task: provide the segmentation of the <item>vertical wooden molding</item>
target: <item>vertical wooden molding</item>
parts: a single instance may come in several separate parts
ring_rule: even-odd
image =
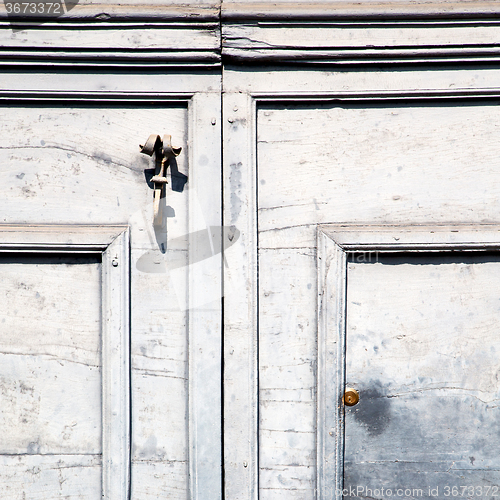
[[[317,500],[341,500],[340,492],[343,486],[343,454],[344,442],[343,409],[341,401],[345,375],[345,350],[347,263],[346,253],[328,236],[319,229],[318,234],[318,378],[317,401]]]
[[[130,483],[130,369],[129,280],[130,271],[129,256],[129,230],[127,229],[114,240],[103,253],[102,262],[102,431],[102,489],[102,499],[107,500],[125,500],[129,499]]]
[[[189,179],[187,184],[189,223],[188,309],[189,387],[189,499],[194,500],[209,500],[222,498],[222,390],[221,386],[222,368],[222,265],[221,242],[216,240],[221,224],[221,133],[220,128],[221,104],[219,91],[205,94],[196,94],[189,103]],[[199,231],[207,231],[207,240],[213,245],[211,249],[212,257],[199,261],[200,251],[210,251],[199,247]]]
[[[226,498],[233,500],[257,500],[259,495],[258,488],[259,469],[258,464],[258,297],[257,242],[256,156],[256,101],[246,93],[234,92],[224,94],[223,114],[224,152],[224,226],[236,226],[240,233],[240,237],[226,254],[224,272],[225,299],[224,304],[225,327],[224,354],[225,363],[224,380],[224,393],[225,409],[224,426]]]

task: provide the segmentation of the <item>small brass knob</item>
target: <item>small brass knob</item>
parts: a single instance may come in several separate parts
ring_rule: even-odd
[[[343,399],[345,405],[348,406],[352,406],[356,405],[359,401],[359,395],[358,391],[352,388],[346,388]]]

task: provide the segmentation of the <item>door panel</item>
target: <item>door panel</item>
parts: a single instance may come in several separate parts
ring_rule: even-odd
[[[500,296],[498,286],[500,275],[500,258],[492,253],[432,253],[374,254],[353,254],[348,265],[347,279],[346,360],[346,385],[360,391],[360,402],[345,410],[344,488],[356,495],[383,497],[381,490],[412,490],[411,497],[442,497],[454,487],[478,494],[481,488],[498,492],[500,483],[497,436],[499,384],[498,353],[500,346],[497,328],[500,318]]]
[[[418,223],[492,220],[499,215],[496,203],[500,180],[497,164],[498,151],[497,140],[500,133],[500,112],[496,101],[471,101],[435,102],[412,100],[405,104],[388,101],[375,103],[349,103],[308,105],[297,103],[282,106],[265,103],[258,110],[258,179],[259,241],[263,248],[284,246],[286,237],[289,245],[308,247],[315,246],[316,223]],[[295,175],[287,175],[291,169]]]
[[[23,499],[23,496],[33,500],[41,500],[70,497],[80,500],[88,498],[97,499],[101,494],[101,461],[99,456],[47,455],[43,456],[31,455],[19,455],[15,457],[0,456],[0,463],[3,491],[5,498],[14,499]]]
[[[98,499],[101,494],[102,457],[101,372],[101,263],[98,257],[48,256],[2,254],[0,258],[0,293],[2,297],[0,332],[0,361],[1,401],[0,424],[3,433],[0,442],[0,490],[8,498],[55,498],[60,495],[83,499],[89,494]]]
[[[3,384],[0,424],[4,432],[1,442],[1,454],[39,453],[44,454],[101,454],[101,396],[100,263],[96,258],[17,256],[0,256],[0,267],[2,303],[1,342],[2,360],[0,364]]]
[[[218,497],[221,489],[220,379],[221,251],[209,251],[211,266],[191,266],[202,249],[193,247],[191,233],[220,227],[219,132],[211,123],[220,114],[219,77],[199,76],[215,93],[196,94],[196,78],[183,77],[183,95],[168,96],[173,77],[164,78],[155,96],[128,91],[83,93],[71,90],[82,87],[81,75],[70,75],[58,83],[67,88],[33,101],[31,90],[13,100],[5,99],[0,108],[0,180],[4,188],[0,203],[2,229],[17,225],[2,244],[9,246],[34,224],[56,235],[59,227],[68,234],[65,245],[77,238],[70,228],[86,228],[98,237],[101,229],[113,226],[128,228],[126,250],[130,265],[109,264],[111,272],[123,273],[123,282],[130,283],[130,329],[130,371],[124,384],[113,380],[113,372],[100,374],[100,362],[121,355],[114,346],[98,351],[106,325],[99,318],[107,298],[98,293],[107,282],[105,273],[58,276],[63,266],[38,266],[45,274],[30,273],[33,266],[9,267],[12,277],[2,283],[2,299],[10,314],[23,310],[26,333],[13,336],[15,318],[9,320],[1,341],[6,352],[31,353],[41,341],[47,355],[70,359],[75,370],[68,375],[59,364],[51,371],[40,361],[36,368],[17,359],[4,369],[19,374],[10,391],[18,391],[22,405],[13,402],[1,418],[13,422],[25,417],[31,406],[18,381],[40,381],[33,391],[54,403],[36,418],[34,413],[16,436],[10,436],[0,454],[5,466],[0,469],[0,483],[12,485],[10,500],[21,498],[44,498],[43,491],[58,499],[73,494],[75,498],[123,500],[129,491],[132,499],[173,498],[180,500],[199,498],[208,490]],[[169,164],[166,189],[159,205],[164,224],[153,227],[153,188],[155,159],[140,153],[140,147],[152,133],[172,135],[173,145],[183,147],[182,154]],[[131,408],[126,416],[117,411],[123,425],[130,423],[130,436],[122,436],[99,410],[123,404],[119,392],[130,384]],[[130,482],[115,472],[112,465],[130,462]],[[77,465],[80,452],[85,474],[72,474],[63,468]],[[21,484],[32,479],[29,472],[36,464],[38,477],[30,491]],[[72,340],[67,331],[81,324],[84,330]],[[65,452],[59,466],[48,454]],[[98,254],[105,248],[89,241],[89,248]],[[38,292],[48,306],[40,313]],[[135,84],[122,75],[122,88]],[[53,420],[51,416],[57,401],[61,410]],[[201,285],[193,295],[189,282]],[[52,340],[45,347],[47,327]],[[13,288],[12,298],[5,302],[5,295]],[[119,448],[129,438],[130,449]],[[71,307],[72,301],[79,299],[80,307]],[[30,290],[15,286],[22,281]],[[109,463],[101,465],[101,453]],[[13,453],[11,460],[1,454]],[[210,378],[201,375],[208,369]]]
[[[109,104],[96,106],[53,102],[41,106],[1,107],[1,149],[2,165],[0,177],[4,186],[5,195],[0,202],[4,222],[67,224],[105,224],[124,223],[130,225],[133,261],[131,268],[131,345],[133,418],[132,453],[132,474],[138,481],[142,473],[147,474],[149,483],[160,483],[155,487],[167,487],[170,480],[144,469],[145,464],[154,463],[154,469],[161,469],[166,462],[179,464],[179,476],[184,478],[184,492],[187,492],[187,415],[186,366],[187,360],[186,311],[180,309],[176,295],[176,284],[166,280],[166,271],[161,274],[146,272],[135,263],[146,254],[152,263],[161,258],[162,265],[187,254],[187,192],[173,192],[170,183],[161,208],[168,222],[161,228],[153,228],[152,186],[149,181],[154,168],[154,160],[140,153],[140,146],[152,132],[168,133],[185,149],[187,134],[187,110],[185,105],[173,103],[159,112],[153,107]],[[185,154],[178,157],[176,166],[180,176],[188,168]],[[167,250],[167,237],[183,243]],[[36,302],[28,302],[26,313],[30,314]],[[158,395],[171,394],[168,403]],[[163,243],[165,254],[159,248]]]
[[[145,176],[154,166],[149,157],[140,154],[139,144],[143,143],[151,133],[168,131],[181,146],[187,143],[187,108],[178,104],[167,105],[159,112],[155,107],[106,104],[95,106],[65,101],[36,106],[13,107],[4,105],[0,109],[0,159],[2,163],[0,178],[5,188],[0,204],[3,222],[70,223],[120,223],[135,216],[144,226],[141,231],[133,227],[136,241],[147,246],[154,237],[153,229],[149,227],[149,213],[147,206],[151,201],[151,191]],[[178,171],[185,173],[187,168],[186,153],[177,158]],[[185,228],[178,223],[168,229],[176,235],[185,235]],[[177,218],[182,217],[183,211],[179,209]]]
[[[320,361],[317,298],[323,296],[316,277],[317,269],[330,263],[317,260],[317,230],[324,224],[339,224],[354,228],[359,225],[409,225],[409,233],[422,224],[438,226],[447,222],[478,223],[498,218],[497,192],[500,181],[497,158],[500,117],[497,99],[406,99],[402,90],[397,98],[344,97],[340,91],[330,102],[312,101],[259,102],[252,109],[256,126],[255,205],[257,235],[255,241],[258,270],[257,279],[258,316],[254,324],[258,346],[256,361],[258,376],[258,447],[259,467],[258,486],[260,498],[290,498],[313,499],[318,495],[334,499],[339,487],[334,465],[343,460],[334,444],[344,431],[334,419],[338,395],[333,392],[338,360],[328,365],[324,393],[317,386]],[[391,432],[381,434],[370,450],[383,450],[390,446],[395,455],[398,447],[387,439],[410,434],[394,425]],[[251,181],[249,170],[239,172],[235,148],[229,175],[240,198],[250,195],[235,182],[240,174],[247,186]],[[467,457],[460,455],[463,464],[483,455],[473,452],[481,433],[477,424],[460,450],[469,449]],[[450,287],[469,287],[458,271],[442,278]],[[431,440],[426,444],[437,456],[430,455],[429,462],[438,456],[458,457],[442,446],[435,448]],[[473,366],[481,356],[479,351],[470,351],[470,359],[462,357],[459,366]],[[456,436],[469,429],[470,421],[458,416]],[[354,436],[365,436],[352,426],[346,437],[355,455]],[[244,133],[234,125],[228,131],[228,144]],[[458,402],[445,396],[442,411],[449,413]],[[480,298],[463,306],[471,311],[484,307]],[[465,328],[461,323],[451,324],[444,309],[442,320],[452,328]],[[410,456],[417,445],[407,443],[399,445]],[[394,460],[420,461],[426,447],[413,457]],[[475,400],[471,395],[455,412],[463,410]],[[477,418],[490,419],[490,413],[477,409]],[[478,332],[482,319],[469,323],[469,327]],[[231,218],[238,207],[234,202],[226,212]],[[456,382],[450,374],[452,386],[460,388],[466,377]],[[442,363],[437,357],[427,361],[438,368]],[[352,465],[348,483],[357,480]],[[240,108],[235,96],[228,109]],[[378,277],[373,280],[374,291],[384,278]],[[412,469],[398,463],[408,476]],[[337,331],[338,325],[329,322],[331,332]],[[486,294],[488,289],[481,283],[476,286]],[[419,373],[417,364],[406,369]],[[389,398],[395,409],[400,401]],[[425,483],[423,479],[412,482],[412,486]],[[330,345],[324,349],[328,353],[337,347]],[[349,453],[345,459],[350,463],[355,459]],[[491,453],[485,449],[485,464]],[[422,268],[447,267],[434,264]],[[446,440],[443,429],[436,432]],[[467,383],[475,384],[475,374]],[[243,302],[239,314],[244,315]],[[399,296],[395,286],[394,298]],[[369,462],[376,459],[367,455]]]

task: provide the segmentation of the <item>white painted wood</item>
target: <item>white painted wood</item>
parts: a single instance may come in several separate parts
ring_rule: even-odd
[[[312,499],[315,487],[315,458],[316,442],[314,428],[310,425],[315,421],[316,407],[316,321],[308,318],[307,310],[316,310],[316,283],[315,268],[316,250],[306,250],[299,253],[292,249],[284,249],[277,251],[259,250],[259,358],[258,362],[259,378],[259,494],[261,499],[271,499],[278,495],[282,497]],[[310,294],[301,294],[298,301],[297,290],[311,290]]]
[[[64,49],[68,51],[86,48],[90,50],[108,49],[110,58],[113,54],[110,49],[132,50],[137,47],[143,50],[173,50],[177,49],[192,50],[214,50],[219,45],[213,29],[217,26],[212,23],[146,23],[128,22],[116,23],[102,22],[94,25],[89,29],[88,23],[71,23],[71,29],[67,29],[62,37],[60,25],[52,23],[44,23],[38,27],[33,27],[26,30],[13,32],[9,23],[4,22],[0,24],[0,39],[3,48],[10,47],[19,49],[15,52],[20,55],[25,51],[49,51],[55,48]],[[86,32],[86,36],[81,35]]]
[[[119,3],[107,0],[93,0],[77,6],[65,14],[65,19],[81,19],[93,22],[97,21],[131,19],[178,19],[191,20],[206,19],[217,20],[219,13],[222,9],[223,18],[234,20],[256,19],[265,20],[307,20],[318,21],[335,18],[346,19],[367,18],[378,19],[415,17],[419,19],[424,18],[478,18],[491,17],[498,13],[498,7],[495,2],[485,1],[458,1],[454,0],[407,2],[399,0],[385,1],[372,0],[361,3],[356,3],[349,0],[314,2],[302,5],[301,2],[287,0],[273,3],[235,0],[228,0],[221,2],[210,0],[186,3],[179,0],[169,3],[163,1],[154,3],[149,0],[126,0]]]
[[[283,108],[264,107],[259,113],[259,165],[261,170],[259,192],[259,231],[265,235],[265,246],[280,246],[271,238],[281,229],[308,226],[310,245],[314,246],[314,228],[310,223],[373,221],[401,223],[411,219],[413,223],[494,220],[499,216],[493,206],[500,179],[497,175],[497,127],[500,123],[497,102],[479,102],[462,107],[452,102],[440,104],[371,105],[329,104],[311,107],[307,104]],[[280,191],[276,191],[275,179],[279,179]],[[290,169],[294,175],[285,175]]]
[[[379,250],[404,251],[409,249],[413,251],[427,251],[446,250],[452,245],[455,250],[486,250],[493,251],[499,248],[500,227],[495,223],[470,224],[464,223],[462,224],[404,225],[394,225],[390,224],[365,226],[361,225],[347,225],[329,224],[321,226],[321,231],[333,238],[338,246],[344,251],[375,251]]]
[[[500,485],[496,432],[498,413],[498,339],[496,327],[499,319],[498,275],[500,270],[498,254],[445,252],[391,254],[381,253],[370,263],[360,259],[364,254],[350,260],[348,267],[346,350],[346,384],[359,390],[361,402],[345,411],[344,489],[362,486],[373,489],[411,487],[413,497],[430,497],[429,488],[445,496],[448,490],[461,491],[466,487],[487,497],[487,487],[494,492]]]
[[[72,303],[49,295],[60,295],[64,287],[61,281],[50,290],[43,289],[49,279],[57,279],[59,272],[53,266],[65,266],[57,263],[57,257],[48,257],[48,269],[43,260],[23,282],[18,281],[16,288],[34,294],[35,300],[50,301],[52,305],[40,309],[47,318],[30,315],[29,320],[34,320],[40,341],[38,347],[32,334],[26,334],[30,342],[24,348],[16,341],[19,352],[6,353],[5,349],[16,349],[15,339],[2,335],[6,371],[3,380],[5,396],[16,391],[21,395],[19,404],[5,405],[2,415],[10,425],[17,418],[21,419],[21,427],[16,426],[23,439],[31,440],[27,446],[27,454],[39,455],[64,453],[102,456],[102,497],[110,500],[126,498],[129,491],[128,477],[130,466],[129,439],[129,335],[128,230],[102,227],[31,226],[24,232],[24,226],[11,226],[0,232],[4,251],[11,250],[14,246],[9,237],[14,235],[15,247],[27,256],[45,250],[72,253],[93,250],[94,254],[102,255],[102,281],[98,268],[83,270],[88,274],[73,279],[75,288],[84,279],[91,297],[86,297],[85,288],[81,287],[80,302],[73,314]],[[84,332],[86,323],[93,325],[94,346],[89,346],[73,337],[73,342],[83,347],[83,356],[78,356],[70,344],[64,350],[64,345],[72,341],[66,334],[61,340],[48,331],[59,326],[71,332],[75,327]],[[10,252],[5,258],[6,273],[18,277],[23,275],[14,263],[9,265]],[[10,448],[6,442],[2,448],[3,454],[23,456],[24,449]],[[22,300],[25,308],[32,300],[23,300],[23,293],[16,293],[12,300]],[[57,430],[57,416],[61,411],[63,416],[61,423],[65,428]],[[37,274],[44,277],[43,284],[36,284]],[[110,271],[118,268],[117,263],[125,264],[119,273]],[[86,307],[90,310],[86,319],[80,319]],[[12,293],[5,279],[7,298]],[[77,237],[74,243],[65,229]],[[74,362],[69,373],[63,367]],[[116,484],[109,484],[110,471]],[[68,269],[74,273],[79,271],[78,267]],[[56,431],[57,438],[51,438],[50,433]],[[44,434],[43,428],[49,428],[49,435]],[[91,493],[92,483],[84,493]],[[20,374],[21,379],[17,382],[14,377]],[[44,481],[52,481],[50,474]],[[42,469],[36,465],[38,475]],[[58,361],[54,366],[50,366],[52,361]],[[30,345],[32,352],[25,352]],[[57,348],[61,341],[63,349]],[[8,481],[5,475],[1,482]]]
[[[343,389],[342,379],[331,380],[332,374],[339,373],[343,377],[345,362],[345,348],[340,349],[340,356],[335,356],[330,346],[345,341],[347,327],[352,333],[357,325],[355,321],[346,326],[346,286],[348,274],[346,263],[348,252],[363,251],[374,251],[375,259],[379,252],[422,251],[425,247],[438,256],[440,251],[460,250],[498,250],[498,242],[493,241],[499,225],[453,226],[377,226],[353,227],[326,225],[321,227],[318,234],[319,284],[325,289],[330,300],[325,299],[324,292],[320,292],[318,343],[318,394],[323,401],[318,400],[318,498],[342,498],[340,492],[345,485],[341,479],[344,475],[342,427],[343,413],[340,403]],[[361,291],[366,285],[366,279],[361,276],[363,287],[355,286],[349,300],[356,302],[363,299]],[[353,346],[346,351],[351,356],[350,367],[358,355],[364,360],[365,355]],[[360,374],[371,373],[366,361],[363,369],[357,369]],[[366,478],[359,476],[359,485],[367,487]],[[326,412],[324,405],[328,402],[334,406]],[[333,423],[336,419],[340,424],[336,433]],[[358,387],[355,378],[346,382]],[[387,244],[387,234],[391,234],[392,244]],[[354,439],[352,432],[347,435],[351,444]],[[385,482],[384,486],[389,488],[398,486]],[[333,281],[328,277],[335,268]],[[374,324],[381,324],[371,314]],[[326,433],[329,428],[331,433],[330,440]],[[413,374],[422,372],[413,368]],[[373,450],[381,451],[380,445]],[[421,483],[416,483],[415,487],[421,487]],[[348,457],[352,460],[350,449]],[[356,360],[355,366],[360,366]]]
[[[152,461],[136,463],[135,468],[137,472],[137,478],[133,480],[131,498],[142,498],[146,500],[154,500],[160,497],[168,498],[174,500],[184,500],[186,497],[186,485],[189,481],[186,474],[187,464],[162,460]],[[152,477],[155,481],[150,481]]]
[[[214,228],[220,228],[222,223],[220,192],[221,188],[221,150],[217,147],[221,141],[220,117],[221,113],[221,103],[219,95],[198,93],[190,102],[190,121],[193,125],[190,131],[190,181],[187,193],[189,197],[188,220],[189,234],[188,243],[188,326],[189,358],[188,363],[189,389],[189,422],[190,500],[209,500],[213,498],[222,498],[222,377],[221,368],[222,344],[222,243],[211,236]],[[200,238],[204,232],[208,240]],[[206,248],[206,240],[212,244]]]
[[[63,16],[65,22],[61,25],[58,18],[39,19],[31,13],[22,19],[9,18],[5,9],[0,14],[0,60],[3,67],[28,67],[32,70],[50,67],[83,68],[101,67],[106,68],[178,68],[183,66],[212,68],[220,66],[220,32],[217,21],[217,11],[213,5],[199,3],[195,6],[181,8],[172,4],[162,7],[131,5],[77,5]]]
[[[255,109],[253,100],[246,94],[225,94],[223,119],[224,141],[224,226],[234,226],[241,232],[241,236],[226,255],[224,271],[224,287],[231,292],[224,294],[224,398],[225,404],[224,425],[225,496],[237,500],[256,500],[258,496],[258,441],[257,306],[257,236],[255,232],[256,224],[256,179],[254,167],[255,155]]]
[[[73,253],[89,253],[95,251],[103,251],[113,242],[117,235],[124,230],[124,226],[102,225],[98,226],[73,224],[69,225],[61,224],[42,225],[30,224],[23,225],[21,231],[19,225],[11,224],[1,224],[0,229],[0,251],[27,251],[31,253],[34,249],[55,252],[71,251]],[[91,231],[92,237],[88,238]]]
[[[131,498],[145,499],[165,496],[183,500],[189,498],[189,477],[188,430],[189,422],[188,399],[188,324],[186,311],[180,309],[178,298],[180,291],[186,289],[187,270],[188,200],[187,192],[172,191],[173,183],[168,173],[170,183],[166,187],[166,196],[161,207],[166,222],[165,227],[153,229],[153,199],[151,190],[145,189],[143,206],[131,215],[132,227],[137,229],[132,236],[131,274],[133,307],[131,311],[132,339],[131,349],[132,383],[132,443]],[[190,125],[185,108],[178,128],[168,127],[166,123],[159,129],[152,118],[148,131],[141,141],[145,140],[150,133],[172,133],[174,145],[183,146],[183,151],[177,159],[177,166],[180,174],[190,177],[187,153],[188,129]],[[183,271],[174,280],[170,267]]]
[[[305,21],[302,25],[295,23],[290,26],[286,24],[269,22],[256,24],[244,23],[224,26],[224,48],[259,49],[295,49],[306,48],[315,50],[326,49],[352,49],[369,46],[373,48],[386,49],[402,47],[417,48],[424,44],[429,47],[461,46],[466,41],[467,45],[498,44],[500,40],[500,26],[494,21],[473,22],[464,20],[460,21],[440,22],[431,29],[429,25],[423,26],[416,21],[373,21],[358,24],[346,21],[340,21],[323,24]]]
[[[133,248],[131,278],[134,293],[139,297],[131,311],[132,315],[131,321],[133,334],[131,347],[132,381],[132,475],[131,498],[153,498],[164,495],[184,500],[188,497],[188,473],[189,469],[188,454],[188,348],[186,311],[178,309],[177,290],[183,283],[173,282],[166,267],[176,261],[186,271],[187,259],[185,250],[167,250],[166,254],[156,253],[151,255],[151,249],[157,248],[152,222],[152,203],[144,208],[144,217],[148,217],[148,222],[142,224],[143,232],[147,232],[149,226],[154,243],[136,242],[137,248]],[[168,230],[179,232],[182,236],[187,234],[187,221],[178,220],[176,225],[173,218],[167,218]],[[185,196],[173,203],[173,196],[167,193],[171,206],[177,215],[182,214],[187,204]],[[145,262],[151,267],[144,267]]]
[[[2,318],[0,325],[1,389],[1,402],[0,424],[5,431],[0,443],[0,454],[18,455],[33,454],[101,454],[101,412],[100,259],[91,257],[19,255],[8,254],[0,255]],[[0,476],[0,482],[4,485],[5,478]]]
[[[130,252],[129,233],[128,229],[120,234],[107,248],[102,257],[102,304],[103,316],[102,323],[103,361],[102,384],[103,416],[102,437],[103,459],[102,482],[103,498],[111,500],[128,498],[130,490],[130,325],[129,321],[130,315],[130,263],[129,256]]]
[[[166,495],[181,499],[219,496],[221,489],[221,317],[220,244],[213,235],[220,234],[220,76],[200,72],[199,77],[182,75],[131,75],[97,76],[84,82],[81,75],[26,77],[13,73],[13,78],[3,88],[25,89],[6,93],[4,158],[2,172],[6,192],[23,192],[28,204],[18,202],[14,193],[3,198],[2,210],[4,226],[12,235],[1,240],[11,250],[20,251],[25,241],[7,221],[22,222],[29,228],[32,249],[64,252],[68,245],[76,252],[101,252],[111,243],[109,227],[130,227],[131,253],[130,267],[131,333],[130,343],[131,399],[131,465],[126,468],[121,460],[127,455],[126,419],[110,410],[104,439],[106,448],[114,447],[112,460],[104,458],[104,487],[111,497],[116,494],[125,499],[129,473],[133,498],[158,498]],[[148,159],[139,153],[139,145],[151,132],[172,133],[174,145],[183,146],[183,154],[177,159],[176,176],[170,177],[164,206],[167,224],[155,233],[152,224],[152,199],[144,171],[149,166]],[[212,235],[210,264],[199,266],[196,260],[203,252],[196,237],[189,233],[196,228]],[[122,384],[126,372],[126,352],[111,351],[120,363],[120,370],[107,373],[110,384]],[[59,224],[64,236],[31,226],[41,224]],[[123,394],[111,393],[115,406],[123,408],[127,401]],[[86,241],[81,235],[90,227],[97,232],[95,241]],[[43,99],[41,105],[31,101],[21,108],[16,105],[28,96]],[[117,323],[126,324],[127,318],[110,305]],[[187,295],[188,279],[197,285],[196,295]],[[115,268],[111,261],[108,267],[111,274],[125,272],[120,263]],[[9,108],[7,103],[15,94],[16,106]],[[196,439],[188,437],[190,428],[197,432]],[[188,181],[182,190],[178,185],[181,179]],[[115,301],[120,299],[118,290],[114,290]],[[119,329],[110,329],[117,336]]]
[[[220,8],[219,3],[211,0],[188,4],[180,2],[165,3],[161,2],[153,3],[149,0],[126,0],[122,2],[95,0],[86,3],[71,1],[68,5],[73,4],[73,8],[65,10],[63,28],[68,20],[85,21],[97,24],[101,22],[112,21],[125,21],[129,20],[137,22],[144,21],[157,21],[162,22],[166,20],[197,21],[217,21]],[[8,18],[6,8],[0,14],[4,19]],[[55,25],[58,20],[51,19]]]
[[[343,487],[342,471],[338,464],[343,461],[344,438],[344,424],[342,402],[339,396],[344,386],[344,367],[345,345],[347,275],[346,270],[347,261],[345,252],[328,236],[321,229],[318,233],[318,338],[317,357],[318,361],[317,380],[317,417],[316,498],[320,500],[338,498],[334,493]]]
[[[355,71],[330,71],[326,69],[312,72],[310,68],[298,68],[293,70],[293,79],[287,69],[279,67],[266,68],[258,66],[250,71],[245,71],[243,77],[237,66],[228,66],[224,71],[224,89],[228,92],[245,92],[260,100],[268,100],[274,102],[282,100],[297,101],[304,99],[311,101],[325,100],[335,102],[342,97],[378,99],[387,94],[403,100],[413,96],[431,96],[437,93],[444,97],[452,98],[481,93],[498,96],[498,69],[484,68],[472,74],[465,68],[446,68],[430,73],[416,66],[407,72],[381,70],[369,71],[359,68]]]
[[[499,55],[498,38],[500,32],[498,25],[485,21],[474,24],[470,21],[442,21],[426,22],[425,26],[413,20],[403,21],[380,21],[373,19],[366,21],[324,21],[316,24],[310,20],[299,22],[290,20],[261,22],[229,23],[223,25],[223,56],[242,62],[271,61],[287,62],[304,65],[309,63],[322,64],[387,64],[424,62],[483,61],[497,59]]]
[[[100,357],[100,266],[97,257],[78,256],[65,258],[59,255],[34,256],[18,252],[14,255],[10,253],[0,255],[2,278],[1,288],[3,306],[1,346],[4,354],[26,354],[33,346],[33,354],[57,358],[94,367],[98,370],[101,363]],[[76,297],[71,294],[61,294],[60,290],[65,284],[73,290],[77,289],[82,281],[80,297]],[[90,311],[86,317],[81,318],[81,310],[87,303]],[[30,319],[37,312],[36,328],[29,327]],[[34,305],[32,314],[25,306],[30,303]],[[55,324],[60,325],[55,332]],[[5,246],[0,249],[5,252]]]
[[[26,98],[26,92],[29,92],[29,97],[34,100],[60,97],[66,101],[95,102],[107,99],[112,100],[121,99],[126,102],[136,102],[160,99],[166,102],[177,102],[181,99],[188,99],[201,88],[205,92],[220,92],[220,75],[216,72],[201,72],[196,77],[170,72],[166,74],[148,74],[146,79],[143,74],[129,74],[126,79],[119,73],[108,73],[105,78],[82,78],[80,72],[51,73],[42,69],[32,72],[25,72],[20,67],[17,71],[0,72],[1,96],[3,101],[11,95],[15,99]],[[169,132],[176,132],[172,128],[168,128]]]
[[[297,0],[284,0],[272,3],[259,1],[225,0],[222,4],[222,13],[224,19],[239,21],[251,19],[269,20],[320,21],[332,19],[362,19],[415,18],[419,19],[454,18],[466,17],[473,18],[491,17],[498,10],[496,3],[485,1],[468,1],[460,2],[455,0],[427,1],[418,1],[409,3],[403,0],[390,0],[386,1],[370,0],[360,3],[344,0],[303,3]]]
[[[104,110],[98,107],[76,106],[72,108],[61,108],[54,103],[41,109],[30,107],[14,109],[7,107],[1,108],[3,140],[0,144],[0,156],[4,165],[0,174],[2,181],[9,187],[1,201],[3,215],[2,222],[33,222],[91,224],[116,224],[125,223],[149,201],[149,191],[143,171],[149,166],[147,160],[139,151],[139,143],[144,140],[143,134],[153,126],[153,109],[115,108]],[[186,112],[181,108],[174,108],[157,120],[159,126],[182,135],[185,126]],[[86,196],[74,196],[83,184],[92,195],[91,207]],[[179,169],[184,169],[185,159],[178,159]],[[24,200],[19,204],[19,196]],[[32,134],[25,133],[28,128]]]
[[[259,244],[236,249],[225,279],[230,283],[238,268],[241,276],[251,275],[246,267],[258,258],[258,273],[244,289],[245,307],[233,307],[242,296],[232,297],[225,314],[228,326],[246,321],[245,339],[248,343],[253,322],[248,291],[258,287],[258,362],[231,348],[225,357],[245,375],[236,381],[226,376],[232,390],[226,393],[226,415],[233,415],[228,396],[254,391],[258,395],[259,429],[259,495],[263,498],[335,498],[335,487],[342,483],[342,472],[335,467],[340,458],[341,412],[336,398],[314,399],[320,422],[328,422],[321,430],[308,405],[300,406],[307,397],[308,374],[299,361],[318,363],[318,373],[328,381],[317,387],[320,395],[327,385],[340,387],[341,367],[335,345],[343,338],[336,326],[326,329],[324,315],[337,312],[339,293],[332,291],[328,307],[323,307],[322,295],[340,285],[346,274],[332,272],[319,283],[304,281],[303,276],[314,276],[319,265],[314,258],[318,226],[352,226],[352,232],[360,232],[360,226],[373,225],[374,232],[380,232],[380,247],[385,248],[398,238],[415,250],[441,251],[450,242],[457,249],[498,249],[495,223],[498,219],[496,199],[496,100],[498,96],[492,72],[488,68],[472,74],[465,70],[389,72],[375,71],[339,72],[282,68],[254,68],[247,70],[235,67],[224,70],[225,110],[227,117],[241,109],[232,99],[248,99],[247,113],[234,125],[226,124],[225,141],[232,157],[236,157],[233,140],[241,133],[237,156],[251,159],[251,169],[245,163],[241,180],[229,189],[231,161],[226,163],[225,218],[238,199],[249,200],[244,206],[257,211],[257,220],[244,228],[242,238]],[[232,450],[226,453],[226,493],[233,485],[246,486],[241,477],[227,473],[231,465],[246,455]],[[327,107],[338,110],[356,109],[361,118],[353,128],[343,116],[335,117],[321,113]],[[372,109],[381,109],[388,103],[390,98],[396,115],[389,114],[373,123],[368,119]],[[256,128],[257,145],[248,139],[250,131],[242,131],[241,122]],[[423,115],[418,118],[409,111],[418,96]],[[448,232],[449,241],[444,243],[425,230]],[[237,417],[249,420],[255,411],[249,403]],[[324,459],[311,464],[309,454],[300,452],[311,449]],[[403,177],[387,170],[392,165],[406,168]],[[412,237],[399,234],[402,225],[411,225]],[[302,439],[311,431],[318,432],[318,450],[313,436],[309,441]],[[390,124],[407,114],[406,119],[391,131]],[[231,424],[224,436],[234,436],[237,425]],[[313,304],[320,292],[321,315]],[[443,105],[443,116],[426,119],[436,112]],[[316,355],[314,341],[318,334],[320,352]],[[391,186],[406,195],[383,191]],[[236,337],[227,326],[226,333],[228,340]],[[292,465],[294,449],[301,458]],[[370,131],[383,134],[387,137],[370,137]],[[358,240],[367,250],[372,242]],[[373,151],[379,147],[380,163]],[[258,376],[258,389],[251,385]],[[320,335],[328,330],[328,341]],[[297,439],[280,439],[283,434]],[[396,137],[407,126],[406,134]],[[409,192],[416,203],[410,203]]]
[[[66,454],[56,455],[20,455],[14,456],[0,455],[0,476],[4,479],[2,486],[2,493],[5,498],[11,500],[25,499],[42,500],[49,498],[62,498],[69,497],[78,500],[86,500],[90,498],[101,498],[101,455],[72,455]]]

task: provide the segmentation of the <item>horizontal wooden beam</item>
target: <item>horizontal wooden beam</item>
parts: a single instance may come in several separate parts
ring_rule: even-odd
[[[37,18],[44,21],[57,21],[61,23],[77,21],[93,22],[122,21],[157,21],[178,20],[198,22],[203,21],[219,21],[220,6],[218,2],[189,3],[161,2],[148,4],[138,1],[134,3],[112,2],[100,3],[94,2],[77,4],[62,16],[50,20],[47,16]],[[0,18],[10,20],[15,18],[9,16],[6,9],[1,9]],[[32,21],[36,19],[32,14],[25,19]]]
[[[500,12],[500,3],[496,1],[476,1],[472,0],[458,1],[421,1],[409,2],[397,1],[366,1],[360,2],[342,1],[307,3],[289,2],[223,2],[221,14],[223,20],[239,21],[244,20],[314,20],[353,19],[374,19],[441,18],[475,18],[496,17]]]

